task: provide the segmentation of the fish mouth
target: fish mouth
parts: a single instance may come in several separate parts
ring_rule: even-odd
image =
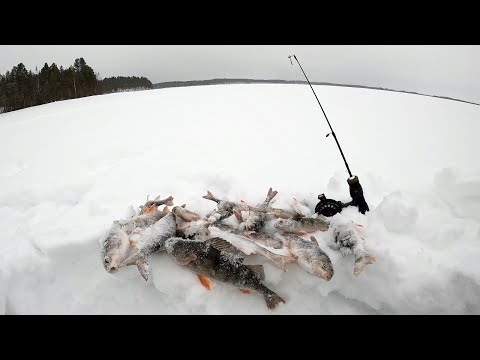
[[[332,273],[329,273],[325,274],[322,278],[324,279],[322,280],[329,281],[332,279],[333,275]]]
[[[330,281],[332,278],[334,274],[334,273],[333,269],[329,269],[317,268],[316,275],[323,280],[328,281]]]
[[[113,266],[111,267],[107,270],[109,273],[116,273],[118,271],[118,267]]]

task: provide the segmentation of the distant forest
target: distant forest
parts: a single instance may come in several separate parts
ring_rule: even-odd
[[[255,79],[242,79],[223,78],[219,79],[200,80],[182,81],[172,81],[153,84],[153,89],[159,89],[175,87],[203,86],[210,85],[237,84],[302,84],[304,85],[308,82],[301,80],[277,80]],[[440,98],[450,100],[466,103],[477,105],[480,105],[480,104],[473,102],[454,98],[445,96],[423,94],[417,92],[400,90],[396,90],[388,88],[370,86],[349,84],[344,84],[324,82],[311,82],[312,85],[318,85],[331,86],[344,87],[368,89],[395,92],[405,93],[423,96]]]
[[[146,77],[111,77],[100,80],[100,75],[81,58],[77,58],[72,66],[64,68],[53,63],[49,66],[46,62],[39,72],[37,67],[34,72],[26,69],[23,63],[13,67],[11,71],[7,71],[5,75],[0,74],[0,113],[6,112],[57,101],[122,91],[153,89],[152,83]]]

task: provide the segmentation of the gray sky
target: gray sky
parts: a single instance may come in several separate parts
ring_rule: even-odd
[[[82,57],[103,77],[116,76],[145,76],[155,83],[166,81],[220,78],[241,78],[303,80],[303,76],[298,67],[291,67],[287,55],[296,54],[311,81],[319,81],[374,86],[452,97],[480,103],[480,46],[448,45],[443,46],[431,45],[276,45],[30,45],[0,45],[0,73],[4,73],[22,61],[28,69],[41,68],[46,61],[67,67],[73,64],[75,58]]]

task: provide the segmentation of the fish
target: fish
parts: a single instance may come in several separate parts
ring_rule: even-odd
[[[188,222],[200,220],[201,218],[199,215],[191,211],[186,209],[186,204],[181,205],[183,206],[177,206],[172,209],[172,212],[178,217]]]
[[[267,219],[267,215],[259,211],[253,211],[247,219],[243,224],[240,224],[242,228],[243,228],[248,231],[256,231],[260,229],[265,223]]]
[[[242,230],[236,229],[225,224],[219,223],[214,226],[223,231],[229,232],[246,238],[249,240],[254,242],[259,245],[276,249],[282,249],[284,246],[284,242],[281,237],[276,236],[279,234],[271,234],[260,232]]]
[[[166,241],[165,246],[167,252],[177,264],[190,270],[197,274],[201,282],[206,288],[211,290],[210,279],[223,283],[229,284],[238,288],[243,292],[253,291],[263,296],[266,304],[269,309],[274,309],[281,303],[285,303],[285,300],[262,283],[264,279],[263,267],[260,264],[255,267],[249,266],[243,264],[243,257],[225,240],[217,237],[203,241],[187,240],[179,238],[171,238]]]
[[[147,201],[144,205],[140,207],[142,211],[140,215],[135,215],[129,218],[121,220],[114,220],[107,236],[101,242],[101,255],[102,263],[106,271],[110,273],[116,273],[120,267],[126,266],[122,263],[136,251],[134,246],[135,240],[144,229],[154,224],[159,220],[168,214],[168,206],[173,205],[173,196],[160,200],[160,195],[153,201]],[[166,206],[162,211],[158,211],[158,206],[166,204]]]
[[[266,198],[263,203],[259,206],[252,208],[254,210],[250,212],[250,215],[244,223],[244,229],[251,231],[255,231],[262,227],[267,219],[267,215],[265,213],[262,209],[267,207],[272,200],[277,194],[277,191],[272,191],[272,188],[270,187],[267,194]]]
[[[176,236],[189,239],[200,237],[198,238],[207,238],[210,234],[208,228],[211,224],[209,222],[202,220],[190,222],[185,226],[180,228],[177,223]]]
[[[208,222],[213,223],[218,222],[231,216],[235,210],[248,211],[248,206],[241,204],[216,198],[210,191],[207,191],[207,195],[204,195],[203,198],[209,200],[213,201],[217,203],[217,209],[211,213],[208,217]]]
[[[286,234],[285,237],[288,243],[288,247],[293,255],[295,256],[300,267],[308,273],[324,280],[328,281],[333,277],[334,273],[333,266],[329,257],[319,246],[315,236],[310,237],[311,241],[308,241],[294,234]]]
[[[327,231],[329,228],[329,224],[328,220],[321,215],[315,218],[301,218],[297,220],[289,219],[278,219],[273,226],[277,229],[287,233],[293,233],[298,235],[302,235],[319,231]]]
[[[134,246],[136,250],[134,254],[123,261],[121,265],[124,266],[136,265],[143,278],[147,281],[149,277],[149,270],[148,257],[152,254],[158,251],[165,251],[165,241],[171,237],[176,236],[176,216],[171,211],[168,214],[151,226],[142,231],[138,240],[136,240]]]
[[[294,200],[290,202],[289,205],[295,213],[299,214],[302,217],[310,217],[312,214],[312,212],[305,204],[298,202],[299,201],[295,198],[292,199]]]
[[[131,247],[129,241],[129,235],[119,224],[114,222],[105,238],[101,242],[101,248],[100,252],[102,263],[106,271],[110,273],[115,273],[122,266],[122,262],[127,258],[131,250]]]
[[[335,250],[339,250],[345,256],[346,254],[353,253],[355,258],[353,275],[357,276],[364,270],[367,265],[372,264],[376,262],[376,257],[367,251],[363,243],[363,239],[359,234],[354,223],[350,220],[341,214],[336,214],[331,218],[330,225],[330,235],[327,239],[327,243],[329,247]]]
[[[243,234],[237,234],[225,225],[219,223],[217,224],[211,225],[209,229],[212,236],[221,236],[246,255],[257,254],[265,257],[274,263],[279,268],[285,271],[288,264],[295,261],[295,259],[287,249],[284,249],[284,255],[278,254],[273,252],[258,244],[250,238],[245,237]]]
[[[270,215],[277,218],[286,219],[292,219],[297,220],[304,216],[293,211],[285,210],[284,209],[280,209],[269,207],[266,208],[259,211],[263,211],[268,215]]]
[[[145,204],[140,206],[141,214],[146,214],[152,211],[152,209],[156,209],[160,206],[162,205],[173,206],[173,201],[174,197],[170,196],[166,199],[160,200],[161,195],[159,195],[153,200],[149,201],[147,195],[147,200]]]
[[[114,221],[121,226],[128,234],[132,233],[134,229],[139,228],[143,229],[148,227],[154,224],[169,213],[168,206],[173,206],[173,197],[169,196],[168,198],[162,200],[158,200],[148,201],[142,206],[140,206],[141,210],[141,213],[124,220]],[[166,205],[164,209],[160,212],[157,207],[162,205]],[[158,195],[157,199],[160,197]]]

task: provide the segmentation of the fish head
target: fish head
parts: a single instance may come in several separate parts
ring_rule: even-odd
[[[118,271],[118,269],[120,266],[121,262],[121,258],[116,254],[112,255],[114,256],[106,256],[103,260],[106,271],[110,273],[114,273]]]
[[[168,239],[165,243],[165,247],[168,254],[173,257],[173,258],[178,265],[184,266],[188,264],[192,261],[198,257],[191,251],[193,250],[188,241],[183,240],[185,239],[177,238],[173,237]]]
[[[322,256],[321,258],[315,259],[311,262],[311,267],[315,276],[327,281],[331,280],[334,274],[334,271],[333,266],[329,258],[327,257]]]
[[[109,233],[103,242],[101,254],[102,258],[102,262],[104,267],[107,272],[112,273],[116,272],[120,266],[123,259],[123,248],[126,242],[128,242],[128,235],[118,226],[114,226]]]
[[[290,219],[279,219],[274,223],[274,227],[277,229],[282,230],[288,230],[293,228],[294,224],[294,222]]]

